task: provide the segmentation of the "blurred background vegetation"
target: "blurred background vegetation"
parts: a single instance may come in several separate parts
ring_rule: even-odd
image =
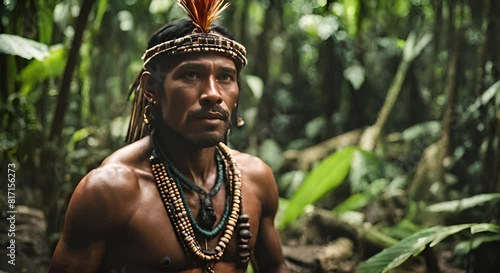
[[[248,50],[249,65],[242,73],[241,108],[247,125],[233,131],[230,141],[231,147],[260,156],[273,168],[282,199],[277,222],[285,245],[325,246],[343,236],[336,228],[350,231],[354,254],[347,258],[352,264],[335,272],[379,272],[398,266],[409,258],[390,253],[390,247],[404,247],[396,253],[421,254],[421,267],[417,258],[406,262],[408,272],[446,272],[447,267],[466,272],[488,272],[492,268],[499,268],[500,128],[500,2],[492,0],[247,0],[234,1],[219,23],[227,27]],[[4,0],[0,11],[0,105],[1,119],[0,144],[2,169],[9,163],[16,163],[16,202],[25,212],[20,229],[43,237],[39,242],[31,237],[19,238],[18,248],[26,258],[41,257],[37,268],[45,266],[60,235],[65,210],[73,189],[83,176],[124,143],[130,109],[128,89],[142,67],[141,58],[149,36],[164,23],[185,16],[173,1],[53,0]],[[307,262],[286,251],[289,262],[299,272],[334,272],[317,257]],[[342,223],[328,228],[320,225],[316,234],[306,236],[299,223],[318,218],[320,223]],[[385,248],[385,261],[380,268],[358,264]],[[3,263],[0,270],[17,272]],[[1,193],[2,204],[6,203],[6,194]],[[448,254],[445,266],[440,259]],[[6,244],[6,237],[2,235],[2,245]]]

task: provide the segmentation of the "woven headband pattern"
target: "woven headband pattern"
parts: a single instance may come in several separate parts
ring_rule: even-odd
[[[246,50],[244,46],[235,41],[222,36],[210,33],[196,33],[190,35],[161,43],[147,50],[142,57],[144,61],[143,67],[146,68],[147,64],[154,58],[162,54],[176,55],[188,53],[207,52],[211,52],[228,56],[234,60],[238,69],[242,69],[247,63],[246,54]]]

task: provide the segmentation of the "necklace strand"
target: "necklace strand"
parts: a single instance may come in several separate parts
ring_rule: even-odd
[[[241,212],[241,175],[236,163],[229,150],[223,143],[219,143],[218,147],[221,153],[222,158],[227,167],[226,169],[228,180],[228,195],[227,199],[233,202],[226,202],[231,204],[231,209],[223,232],[217,244],[214,249],[203,249],[198,242],[193,228],[195,221],[189,216],[181,194],[182,189],[177,184],[173,178],[167,173],[167,169],[164,163],[158,156],[158,152],[154,150],[151,160],[152,171],[156,181],[159,192],[170,219],[175,230],[176,235],[186,254],[190,254],[206,265],[212,265],[219,261],[222,256],[227,245],[231,239]]]
[[[226,198],[224,211],[217,225],[211,230],[202,228],[195,219],[187,202],[182,188],[179,182],[180,181],[189,188],[205,196],[215,196],[220,189],[221,185],[224,180],[228,180],[228,177],[223,174],[229,170],[229,162],[224,158],[220,148],[217,148],[216,158],[218,173],[215,186],[208,195],[203,189],[202,189],[187,180],[173,164],[165,154],[156,140],[155,134],[153,134],[153,143],[154,147],[153,151],[153,155],[159,158],[166,167],[167,177],[172,178],[176,185],[179,192],[183,204],[186,209],[187,216],[197,234],[210,239],[214,238],[222,229],[227,222],[230,212],[229,205],[230,201],[229,190],[230,186],[226,183]]]

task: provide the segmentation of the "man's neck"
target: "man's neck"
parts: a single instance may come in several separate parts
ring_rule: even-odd
[[[210,188],[210,186],[215,179],[217,170],[214,156],[216,151],[216,146],[206,147],[199,147],[183,137],[169,130],[163,130],[159,132],[158,140],[162,143],[159,143],[163,151],[176,168],[187,178],[195,184],[205,189]]]

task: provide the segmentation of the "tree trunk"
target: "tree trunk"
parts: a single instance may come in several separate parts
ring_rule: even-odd
[[[324,130],[330,130],[323,133],[327,136],[336,135],[340,129],[335,127],[335,124],[332,123],[332,115],[337,111],[340,104],[341,96],[341,91],[343,79],[343,65],[336,51],[335,41],[332,36],[320,45],[319,51],[318,66],[318,73],[321,77],[320,82],[320,89],[322,92],[322,99],[323,114],[325,118],[329,123]],[[352,91],[356,93],[361,91]]]
[[[47,225],[48,234],[60,229],[59,224],[61,219],[59,219],[60,213],[58,210],[57,200],[53,200],[53,194],[59,190],[61,184],[65,181],[61,170],[66,167],[59,162],[64,162],[64,150],[60,149],[62,130],[64,127],[64,119],[67,109],[69,103],[70,89],[74,71],[76,67],[83,36],[87,23],[89,15],[96,0],[84,0],[79,15],[76,21],[75,32],[62,80],[60,87],[56,108],[49,137],[49,143],[43,147],[41,154],[41,158],[51,160],[41,160],[41,170],[46,170],[45,175],[39,178],[42,190],[43,204],[47,218]]]
[[[246,32],[249,28],[247,24],[248,20],[248,15],[250,7],[251,1],[252,0],[248,0],[243,2],[243,6],[241,12],[241,17],[239,21],[240,26],[239,31],[239,39],[242,45],[247,45],[248,37],[248,36]]]
[[[88,17],[96,0],[84,0],[78,17],[76,21],[75,32],[68,58],[59,91],[56,108],[49,137],[49,141],[59,142],[61,137],[62,130],[64,126],[64,120],[69,101],[69,99],[74,71],[78,61],[79,52],[82,42],[85,29],[87,25]]]
[[[440,142],[440,158],[439,163],[442,168],[448,168],[450,160],[449,158],[451,151],[451,143],[453,131],[453,120],[457,94],[458,90],[458,79],[456,75],[457,73],[460,51],[463,33],[463,27],[461,24],[451,29],[452,33],[448,36],[453,37],[450,46],[450,57],[448,67],[448,71],[445,89],[448,98],[446,108],[444,112],[443,119],[442,134]],[[453,14],[463,17],[463,7],[461,3],[457,5],[450,5],[450,14]],[[441,168],[441,177],[440,181],[443,182],[444,178],[445,170]]]

